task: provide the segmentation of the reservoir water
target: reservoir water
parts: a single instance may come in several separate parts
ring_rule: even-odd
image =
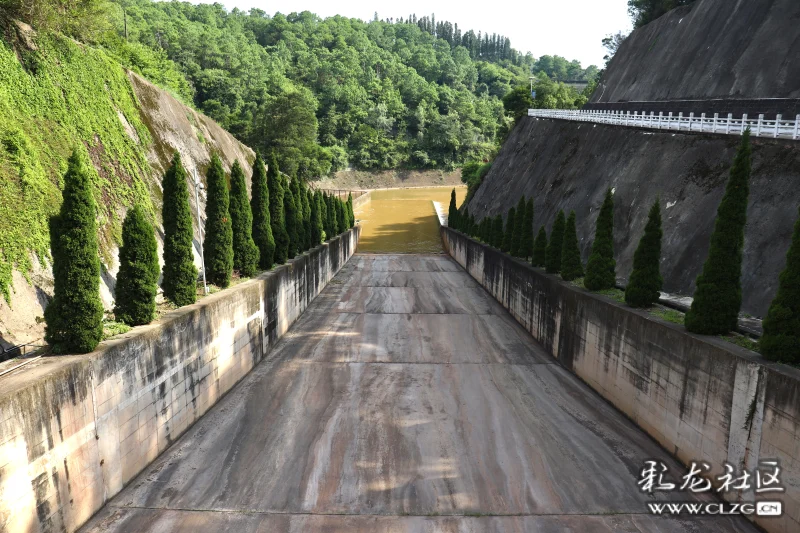
[[[442,251],[438,223],[432,201],[441,202],[446,210],[449,204],[452,187],[420,188],[373,190],[371,194],[371,201],[355,210],[355,215],[362,227],[358,248],[358,252],[389,253],[437,253]],[[456,197],[458,205],[462,203],[468,190],[463,186],[456,188]]]

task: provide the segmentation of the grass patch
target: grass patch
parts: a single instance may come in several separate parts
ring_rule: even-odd
[[[665,308],[654,308],[649,310],[650,314],[657,317],[669,322],[680,325],[684,325],[684,313],[673,309]]]
[[[619,303],[625,303],[625,294],[623,290],[616,288],[611,288],[613,289],[608,289],[594,292],[597,294],[606,296]]]
[[[126,324],[112,320],[108,320],[103,322],[103,340],[106,340],[122,334],[126,333],[131,330],[131,327]]]
[[[727,335],[721,335],[720,338],[726,341],[746,349],[753,351],[753,352],[760,353],[760,347],[758,341],[747,336],[732,333]]]

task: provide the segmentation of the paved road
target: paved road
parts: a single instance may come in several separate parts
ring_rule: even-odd
[[[265,361],[91,521],[83,531],[148,532],[364,532],[371,531],[412,532],[581,532],[755,532],[748,522],[726,518],[678,520],[647,515],[648,496],[637,490],[638,473],[645,458],[664,457],[673,473],[680,469],[655,443],[575,377],[558,366],[508,314],[454,262],[442,255],[356,255],[326,288]]]

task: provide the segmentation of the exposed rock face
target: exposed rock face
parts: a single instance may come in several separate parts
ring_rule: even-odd
[[[584,262],[588,258],[598,212],[607,188],[613,188],[615,199],[615,249],[618,281],[624,284],[631,272],[633,254],[646,224],[648,210],[657,196],[661,199],[664,235],[661,267],[665,291],[690,295],[707,254],[717,208],[721,199],[739,139],[735,136],[670,133],[630,128],[524,117],[513,131],[469,205],[469,211],[479,220],[486,215],[505,214],[522,196],[534,196],[535,210],[534,228],[545,224],[549,230],[559,209],[576,211],[581,252]],[[764,315],[776,290],[800,204],[800,190],[794,184],[800,182],[800,142],[752,137],[753,163],[742,275],[743,293],[742,311],[758,316]]]
[[[800,98],[800,70],[797,59],[800,55],[800,34],[797,29],[800,19],[800,3],[796,0],[699,0],[691,6],[676,9],[632,33],[621,46],[609,65],[599,87],[589,103],[636,101],[726,98]]]
[[[179,152],[190,177],[195,168],[204,182],[204,171],[213,153],[219,153],[227,173],[235,160],[240,160],[249,179],[254,152],[209,118],[186,106],[168,93],[133,73],[128,74],[138,102],[141,119],[149,130],[152,140],[145,148],[150,167],[145,179],[156,213],[161,213],[161,180],[163,173],[169,165],[174,152]],[[41,339],[44,331],[43,310],[52,294],[52,271],[49,265],[44,267],[35,260],[30,285],[20,273],[15,272],[10,306],[0,297],[0,344],[7,346]],[[117,258],[118,249],[114,246],[106,255],[112,259],[104,262],[101,279],[101,295],[107,310],[113,306],[113,292],[118,265]],[[128,133],[138,145],[142,142],[123,114],[119,112],[119,118]],[[199,242],[195,241],[195,261],[200,265]],[[163,229],[157,228],[160,257]],[[204,191],[200,191],[200,212],[204,212]],[[193,190],[190,185],[190,200],[194,215],[195,205]],[[119,218],[124,218],[124,207],[118,206]],[[98,132],[98,139],[103,140],[102,132]],[[105,171],[96,164],[97,172]]]

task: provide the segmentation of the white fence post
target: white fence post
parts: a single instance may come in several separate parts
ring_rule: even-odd
[[[728,113],[727,123],[726,128],[726,134],[730,134],[730,128],[733,116],[732,113]]]
[[[671,129],[671,125],[673,113],[669,111],[667,123],[667,128],[668,130]]]
[[[701,113],[700,126],[700,130],[701,132],[704,131],[706,118],[706,114],[705,113]]]
[[[760,137],[764,115],[765,114],[759,114],[758,119],[757,126],[756,137]]]
[[[717,128],[718,115],[719,115],[718,113],[714,113],[713,123],[712,132],[715,133]]]
[[[800,114],[797,114],[795,118],[795,122],[793,134],[792,138],[794,140],[798,139],[798,135],[800,126]]]
[[[746,113],[742,115],[741,132],[739,133],[743,134],[745,129],[746,129],[747,115]]]
[[[777,138],[779,134],[779,129],[782,116],[781,114],[777,114],[775,122],[775,125],[773,137]]]
[[[689,131],[692,131],[692,125],[694,118],[694,113],[692,112],[690,112],[689,119]],[[701,128],[702,130],[702,127]]]

